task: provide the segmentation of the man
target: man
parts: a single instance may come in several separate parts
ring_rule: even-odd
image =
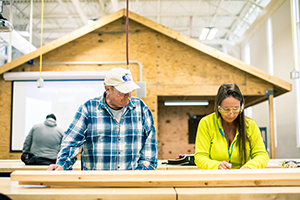
[[[51,163],[55,163],[57,155],[60,149],[60,145],[64,134],[63,130],[61,128],[57,127],[56,118],[54,114],[50,114],[46,116],[45,123],[34,125],[27,136],[23,144],[23,153],[21,158],[25,164],[45,164],[49,165]],[[24,158],[27,154],[28,156],[30,152],[32,159],[28,158]]]
[[[58,155],[57,163],[48,167],[48,170],[65,170],[72,169],[72,166],[75,162],[81,147],[83,146],[81,159],[83,170],[155,170],[157,166],[157,147],[156,134],[153,117],[149,109],[142,100],[136,97],[131,97],[132,91],[140,87],[133,82],[131,74],[128,70],[121,68],[114,68],[108,72],[105,78],[105,91],[103,95],[89,100],[79,107],[72,122],[67,131],[61,145],[61,149]]]

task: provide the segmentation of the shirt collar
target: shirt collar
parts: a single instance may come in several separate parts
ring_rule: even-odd
[[[107,104],[105,100],[106,95],[106,91],[104,91],[104,92],[100,99],[100,103],[98,109],[104,108],[108,109],[109,107]],[[136,106],[136,105],[132,100],[133,97],[131,97],[131,99],[127,105],[124,107],[126,107],[131,110],[135,108]]]

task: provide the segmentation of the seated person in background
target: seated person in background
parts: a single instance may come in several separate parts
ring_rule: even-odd
[[[244,98],[240,90],[236,84],[222,84],[219,88],[216,98],[214,108],[215,112],[201,119],[198,126],[195,148],[195,162],[199,169],[219,169],[223,170],[234,169],[250,169],[263,168],[268,164],[269,157],[262,139],[260,130],[255,121],[245,116],[243,108],[245,103]]]
[[[66,170],[71,169],[77,158],[77,156],[82,145],[83,147],[81,158],[82,166],[82,170],[155,170],[157,166],[157,147],[156,134],[153,117],[151,112],[144,102],[139,98],[131,96],[133,90],[140,87],[133,82],[130,71],[122,68],[114,68],[107,73],[104,84],[105,92],[100,96],[89,100],[78,108],[73,121],[69,127],[63,140],[56,164],[48,166],[48,170]]]
[[[45,123],[34,125],[27,136],[23,144],[23,153],[21,159],[26,164],[44,164],[48,165],[56,162],[56,158],[59,151],[61,142],[64,134],[63,130],[61,128],[57,127],[56,118],[54,114],[50,114],[46,116]]]

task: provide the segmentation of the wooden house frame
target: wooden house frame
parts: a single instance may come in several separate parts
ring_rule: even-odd
[[[171,128],[165,127],[170,121],[164,111],[163,101],[167,99],[209,99],[210,105],[201,110],[179,111],[184,113],[205,114],[213,112],[213,105],[215,96],[220,85],[224,83],[233,82],[239,86],[245,98],[245,108],[269,100],[269,106],[271,145],[271,156],[275,159],[274,134],[273,98],[291,91],[291,84],[269,74],[215,49],[129,11],[129,50],[130,68],[135,81],[140,81],[141,63],[143,68],[142,77],[146,84],[147,96],[142,98],[146,103],[152,112],[158,133],[158,139],[163,138],[162,133]],[[25,55],[1,66],[0,75],[9,72],[39,72],[39,65],[28,63],[32,60],[38,64],[41,54],[43,59],[42,71],[106,71],[117,66],[126,67],[126,65],[112,64],[105,64],[105,62],[122,62],[126,60],[125,41],[126,31],[125,20],[127,12],[123,9],[97,20],[91,25],[87,25],[45,45],[35,51]],[[5,139],[0,142],[0,158],[4,159],[19,158],[20,154],[10,153],[9,149],[11,118],[11,83],[0,77],[0,83],[1,99],[0,103],[1,121],[2,128],[0,134]],[[167,143],[159,140],[159,147]],[[172,108],[174,113],[178,113],[177,108]],[[99,64],[92,64],[88,62],[99,62]],[[180,124],[180,117],[175,124]],[[82,62],[87,64],[76,64],[76,62]],[[173,141],[169,147],[176,145]]]

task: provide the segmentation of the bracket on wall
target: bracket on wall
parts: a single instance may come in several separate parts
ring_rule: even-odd
[[[274,95],[274,91],[272,90],[266,90],[266,94],[265,92],[266,96]]]

